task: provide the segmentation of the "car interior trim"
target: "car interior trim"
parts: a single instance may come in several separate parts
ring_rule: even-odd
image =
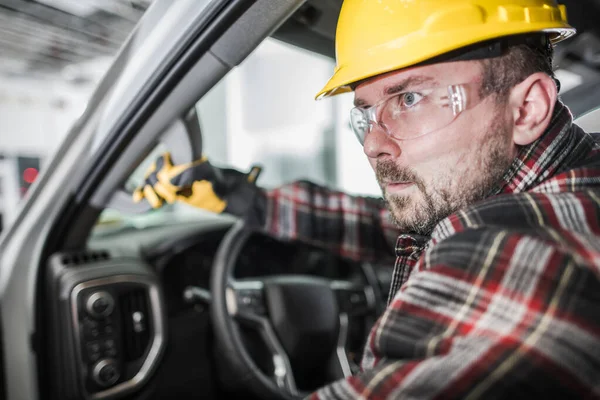
[[[286,389],[293,395],[297,395],[298,391],[296,385],[293,375],[290,361],[268,320],[262,317],[255,317],[260,327],[260,332],[272,353],[273,361],[275,366],[274,375],[276,384],[282,389]]]
[[[221,60],[231,68],[241,63],[265,38],[271,34],[301,6],[305,3],[305,0],[281,0],[277,1],[265,0],[259,0],[254,3],[239,19],[236,24],[232,25],[215,43],[210,50],[213,54]]]
[[[376,274],[375,269],[372,264],[367,262],[364,262],[359,265],[368,284],[365,288],[365,292],[369,306],[374,308],[377,315],[381,314],[384,310],[386,301],[383,296],[380,284]]]
[[[236,316],[240,319],[251,323],[257,327],[259,332],[266,343],[272,355],[272,359],[274,367],[273,378],[279,388],[287,390],[293,395],[297,395],[298,392],[293,375],[290,361],[275,333],[270,323],[266,318],[251,314],[240,312],[237,305],[237,290],[255,290],[259,291],[264,289],[264,285],[261,281],[236,281],[232,282],[230,287],[226,288],[226,302],[228,311],[232,316]]]
[[[337,346],[336,351],[336,355],[344,377],[348,377],[352,375],[352,371],[349,362],[346,351],[346,344],[348,331],[349,321],[347,313],[340,313],[339,316],[340,324],[339,329]]]
[[[93,394],[88,397],[95,400],[111,398],[125,393],[135,389],[145,383],[156,366],[159,357],[165,345],[165,333],[163,330],[163,307],[160,299],[158,286],[155,282],[148,278],[140,275],[116,275],[114,276],[91,280],[81,283],[74,287],[71,293],[71,306],[73,322],[73,327],[76,337],[80,337],[80,327],[78,319],[79,309],[77,300],[79,295],[83,290],[95,287],[99,287],[121,283],[134,283],[144,285],[148,290],[153,327],[153,331],[152,343],[145,359],[137,374],[131,379],[108,389]],[[76,352],[80,362],[83,358],[80,346],[76,346],[77,348]]]

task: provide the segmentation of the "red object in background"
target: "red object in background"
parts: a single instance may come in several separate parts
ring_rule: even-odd
[[[23,171],[23,179],[25,182],[30,184],[34,182],[38,175],[38,170],[35,168],[28,168]]]
[[[40,170],[40,158],[33,156],[17,156],[18,177],[21,193],[21,197],[25,196],[29,188],[34,182],[37,178]]]

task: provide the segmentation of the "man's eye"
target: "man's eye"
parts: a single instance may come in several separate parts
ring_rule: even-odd
[[[417,104],[424,97],[420,94],[415,92],[406,92],[408,93],[403,93],[401,96],[401,106],[403,107],[407,107],[409,108]]]

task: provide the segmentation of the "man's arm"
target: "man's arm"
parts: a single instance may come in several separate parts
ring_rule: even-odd
[[[329,189],[308,181],[299,181],[274,189],[265,191],[266,203],[265,229],[281,239],[295,239],[319,245],[346,257],[364,261],[388,261],[394,258],[394,246],[399,232],[389,219],[389,213],[381,199],[369,197],[353,196],[342,192]]]
[[[417,267],[373,329],[368,342],[371,363],[364,372],[326,387],[313,394],[312,399],[400,399],[557,398],[600,398],[600,295],[598,234],[596,225],[588,236],[563,235],[563,244],[537,236],[493,228],[469,229],[445,239],[425,252]]]
[[[324,247],[342,256],[364,261],[388,261],[394,258],[394,246],[398,232],[389,220],[389,213],[385,207],[382,199],[354,196],[322,187],[307,181],[299,181],[271,190],[263,190],[255,184],[261,168],[255,165],[248,173],[215,167],[205,157],[190,163],[174,166],[168,152],[158,158],[148,169],[143,183],[134,192],[134,201],[140,201],[144,198],[156,209],[165,203],[182,202],[195,207],[219,213],[224,212],[244,218],[248,224],[261,226],[269,233],[282,239],[297,239]]]

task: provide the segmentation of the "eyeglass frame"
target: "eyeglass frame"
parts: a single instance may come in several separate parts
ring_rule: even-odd
[[[483,98],[479,97],[476,102],[472,104],[468,104],[468,96],[464,88],[482,84],[479,80],[465,83],[436,86],[431,88],[407,90],[397,93],[392,94],[369,107],[359,106],[353,107],[350,111],[350,126],[353,132],[361,144],[364,145],[364,141],[371,132],[374,127],[381,127],[387,135],[399,140],[412,140],[440,130],[450,125],[464,111],[478,104]],[[400,96],[406,95],[408,93],[419,93],[419,91],[433,90],[444,88],[448,89],[448,103],[444,103],[441,107],[448,105],[452,107],[453,116],[452,120],[445,125],[428,132],[406,138],[395,136],[384,123],[378,121],[378,111],[382,105],[386,104],[391,100]],[[357,130],[354,125],[352,114],[355,110],[359,111],[368,124],[368,130],[364,135],[362,139],[360,134]]]

